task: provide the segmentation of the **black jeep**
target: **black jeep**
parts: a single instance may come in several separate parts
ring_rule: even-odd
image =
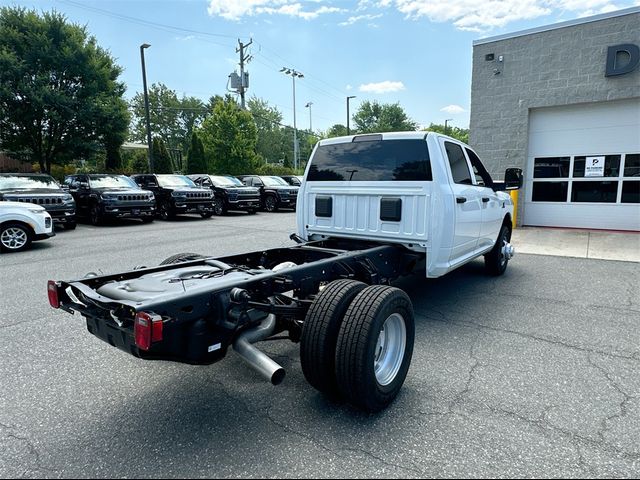
[[[153,222],[156,210],[154,193],[140,189],[131,179],[123,175],[105,174],[77,174],[65,177],[65,182],[76,201],[79,216],[88,218],[93,225],[101,225],[106,218],[139,218],[145,223]]]
[[[248,187],[234,177],[220,175],[196,174],[188,176],[196,183],[196,185],[211,189],[215,193],[214,204],[214,211],[216,215],[221,215],[226,214],[228,210],[241,211],[246,211],[250,214],[254,214],[261,206],[259,189],[252,187]]]
[[[282,178],[275,176],[241,175],[237,177],[246,185],[258,188],[260,192],[261,202],[262,208],[269,212],[274,212],[281,208],[291,208],[295,210],[296,207],[297,195],[299,187],[289,186]]]
[[[213,200],[214,194],[211,189],[196,186],[194,182],[184,175],[172,174],[138,174],[131,177],[140,187],[154,192],[158,207],[158,212],[163,220],[168,220],[173,218],[178,214],[195,213],[199,214],[204,218],[210,218],[214,212]]]
[[[5,173],[0,175],[0,200],[33,203],[43,206],[51,216],[55,224],[64,226],[65,229],[71,230],[76,228],[76,204],[73,197],[62,189],[58,183],[50,176],[45,174]]]

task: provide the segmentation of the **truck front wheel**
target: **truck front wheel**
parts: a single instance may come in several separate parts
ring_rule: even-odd
[[[335,367],[335,361],[336,345],[341,323],[349,306],[358,293],[366,288],[366,284],[352,280],[337,280],[330,283],[317,295],[308,311],[303,325],[300,350],[300,357],[303,373],[308,382],[316,389],[327,394],[337,396],[339,392],[336,380]]]
[[[406,293],[399,289],[388,286],[377,285],[368,287],[358,294],[349,307],[340,328],[336,351],[336,377],[340,391],[348,402],[368,412],[376,412],[385,408],[395,399],[405,380],[411,361],[415,332],[413,307]]]
[[[510,246],[509,242],[511,238],[511,229],[505,224],[502,225],[497,241],[492,250],[484,256],[485,264],[485,269],[488,274],[495,276],[501,276],[506,270],[511,253],[506,251]]]

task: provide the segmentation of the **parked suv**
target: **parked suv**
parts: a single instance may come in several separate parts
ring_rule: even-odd
[[[72,196],[63,190],[60,186],[51,176],[44,174],[6,173],[0,175],[0,200],[21,202],[40,205],[46,209],[52,217],[55,224],[63,225],[65,229],[71,230],[76,228],[76,205]]]
[[[269,212],[277,211],[280,208],[291,208],[295,210],[296,207],[297,195],[299,187],[289,186],[282,178],[275,176],[241,175],[237,177],[246,185],[258,188],[260,192],[261,202],[262,208]]]
[[[204,218],[212,217],[214,210],[213,202],[214,194],[211,189],[196,186],[194,182],[184,175],[170,174],[139,174],[131,177],[140,187],[153,191],[156,197],[158,212],[163,220],[173,219],[177,214],[198,213]]]
[[[22,202],[5,201],[0,203],[0,251],[7,252],[18,252],[26,249],[31,245],[32,241],[39,240],[43,240],[55,236],[53,225],[52,218],[43,206]]]
[[[65,177],[65,184],[69,187],[69,191],[75,199],[77,205],[78,215],[88,218],[93,225],[100,225],[107,218],[140,218],[145,224],[153,221],[156,209],[154,194],[149,191],[142,190],[129,178],[123,175],[105,174],[78,174]]]
[[[188,175],[198,186],[209,188],[214,192],[214,211],[216,215],[221,215],[226,214],[228,210],[235,210],[246,211],[253,215],[260,207],[260,193],[258,189],[253,187],[247,187],[235,177],[203,174]]]
[[[302,176],[290,175],[279,176],[281,178],[287,182],[287,184],[294,186],[300,187],[302,183],[303,178]]]

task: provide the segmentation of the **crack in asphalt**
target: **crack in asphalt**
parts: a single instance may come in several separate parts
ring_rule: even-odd
[[[640,361],[640,352],[625,352],[625,354],[611,352],[603,350],[586,347],[568,343],[562,340],[558,340],[546,337],[542,337],[514,330],[507,329],[502,327],[496,327],[472,321],[462,321],[449,319],[443,312],[433,309],[429,313],[419,309],[414,310],[426,318],[448,324],[477,328],[503,333],[512,334],[524,338],[566,348],[582,352],[588,354],[592,353],[601,355],[616,359]],[[464,316],[466,312],[457,311],[451,311]],[[434,312],[439,314],[440,318],[435,317],[430,314]]]
[[[43,466],[40,453],[33,443],[30,439],[19,435],[11,432],[6,434],[5,438],[9,438],[24,444],[29,454],[34,457],[34,462],[35,466],[28,465],[24,465],[24,471],[17,478],[24,478],[28,475],[33,473],[44,472],[53,473],[57,474],[60,471]],[[0,427],[10,430],[16,430],[18,427],[11,427],[0,423]]]
[[[545,432],[555,432],[566,438],[574,448],[578,457],[578,467],[586,473],[593,476],[593,469],[589,466],[580,449],[581,445],[594,447],[606,452],[615,454],[634,462],[640,461],[640,454],[628,451],[606,441],[603,434],[609,429],[608,424],[616,418],[621,418],[627,415],[627,404],[636,397],[629,395],[615,381],[604,368],[596,364],[590,354],[596,354],[616,359],[636,361],[635,355],[627,356],[582,347],[502,328],[488,326],[471,321],[461,321],[451,320],[443,311],[433,310],[429,313],[436,313],[440,318],[436,317],[419,310],[415,312],[438,322],[462,326],[476,330],[480,333],[473,338],[469,352],[470,358],[474,361],[467,374],[467,378],[464,388],[456,394],[454,398],[449,404],[447,415],[462,414],[453,408],[464,410],[465,404],[478,406],[487,410],[492,413],[513,418],[528,424]],[[602,419],[600,428],[598,432],[599,441],[553,425],[548,418],[548,414],[555,406],[547,406],[537,419],[533,419],[515,412],[483,403],[482,405],[465,399],[472,390],[472,386],[478,369],[482,367],[490,368],[491,366],[480,361],[475,354],[475,349],[483,330],[488,330],[517,335],[529,339],[579,351],[585,354],[590,364],[599,370],[618,393],[622,396],[622,400],[619,404],[619,412]],[[428,415],[441,415],[436,412]],[[464,312],[453,312],[460,314],[464,315]]]
[[[598,433],[599,436],[604,443],[605,440],[605,433],[610,429],[609,425],[613,420],[627,416],[628,412],[627,407],[628,403],[637,397],[628,394],[611,376],[609,372],[603,367],[599,365],[588,355],[588,362],[601,373],[612,387],[623,397],[618,406],[620,412],[607,416],[601,420],[601,427]]]
[[[247,411],[252,414],[264,414],[264,418],[272,424],[284,432],[289,433],[304,439],[327,453],[340,458],[346,458],[342,453],[326,446],[318,439],[311,435],[299,431],[281,422],[274,417],[271,412],[271,406],[261,407],[254,409],[250,408],[246,402],[229,393],[220,380],[214,380],[219,386],[222,393],[227,397],[235,404],[239,403]],[[349,451],[363,454],[383,464],[388,467],[392,467],[404,471],[411,472],[423,477],[427,474],[418,468],[405,466],[393,463],[386,460],[365,449],[349,447],[342,450]]]
[[[341,458],[345,458],[345,456],[340,452],[326,446],[319,440],[313,436],[296,430],[274,418],[271,413],[271,408],[267,407],[265,411],[266,418],[273,424],[285,432],[301,437],[308,441],[312,444],[326,452]],[[401,465],[390,462],[376,455],[372,452],[361,448],[347,447],[342,449],[342,451],[360,453],[377,461],[388,467],[400,469],[399,470],[411,472],[420,476],[420,477],[424,477],[426,473],[418,468]]]

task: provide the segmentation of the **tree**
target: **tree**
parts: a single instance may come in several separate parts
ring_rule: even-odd
[[[333,126],[329,128],[325,135],[326,138],[345,136],[347,135],[347,127],[341,124],[334,124]]]
[[[262,157],[267,163],[276,163],[284,159],[285,162],[292,158],[292,142],[287,141],[292,137],[287,138],[281,125],[282,121],[282,113],[276,108],[269,105],[267,101],[253,96],[247,102],[248,110],[253,117],[257,130],[257,136],[256,153]],[[291,154],[287,154],[290,149]]]
[[[170,174],[174,172],[174,171],[170,155],[167,149],[165,142],[161,138],[155,137],[152,142],[153,146],[152,155],[153,153],[154,169],[154,173],[163,174]]]
[[[45,13],[40,16],[36,11],[13,7],[2,7],[0,11],[0,148],[14,157],[37,163],[42,172],[50,172],[52,164],[63,164],[69,161],[94,155],[108,143],[111,152],[124,136],[128,122],[126,103],[123,99],[125,87],[118,79],[122,71],[108,52],[98,46],[94,37],[90,37],[84,27],[68,23],[64,16],[56,12]]]
[[[258,158],[255,152],[257,141],[257,128],[250,113],[240,108],[234,99],[228,97],[216,103],[212,113],[203,123],[202,127],[198,132],[204,145],[207,158],[212,168],[218,173],[231,174],[231,175],[247,173],[255,169],[258,164]]]
[[[195,131],[193,131],[191,139],[191,145],[188,152],[186,174],[197,174],[208,173],[208,167],[205,155],[204,145]]]
[[[372,133],[398,131],[415,131],[417,128],[417,123],[410,119],[398,103],[392,104],[381,104],[376,101],[365,101],[360,106],[358,111],[353,118],[356,127],[357,133]]]
[[[207,110],[205,104],[197,98],[184,96],[180,99],[175,91],[161,83],[151,85],[149,89],[149,115],[151,132],[155,136],[161,137],[167,144],[170,149],[181,148],[185,153],[189,147],[193,130],[199,126],[206,116]],[[131,130],[131,140],[147,143],[146,114],[143,93],[137,93],[131,101],[131,107],[133,114],[133,118]]]
[[[444,134],[468,144],[469,136],[469,129],[465,129],[457,127],[453,127],[449,126],[446,129],[444,125],[431,123],[424,131],[431,131]]]

